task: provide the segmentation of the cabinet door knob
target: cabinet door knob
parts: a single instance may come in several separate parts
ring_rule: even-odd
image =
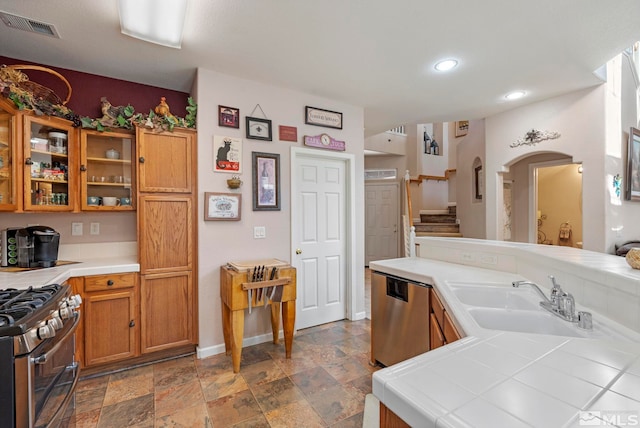
[[[29,157],[25,159],[25,164],[28,165],[32,165],[33,163],[32,159]]]
[[[86,166],[85,165],[81,165],[80,167],[80,171],[84,171],[83,172],[87,170]]]
[[[112,286],[114,284],[113,280],[108,280],[107,283],[108,286]]]
[[[298,248],[297,250],[296,248],[296,254],[298,255],[302,253],[302,250]]]
[[[133,320],[131,320],[129,324],[130,329],[131,328],[135,326],[135,321]]]
[[[139,159],[140,164],[141,163],[144,163],[145,162],[145,158],[141,156]]]

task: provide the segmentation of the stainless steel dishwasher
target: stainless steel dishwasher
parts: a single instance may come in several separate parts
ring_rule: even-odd
[[[371,342],[372,359],[385,366],[392,365],[428,351],[429,347],[429,291],[430,285],[415,282],[380,272],[372,272],[371,287]]]

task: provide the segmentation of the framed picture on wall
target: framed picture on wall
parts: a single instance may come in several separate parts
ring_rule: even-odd
[[[207,221],[219,220],[228,221],[239,221],[241,218],[241,194],[237,193],[227,193],[205,192],[205,205],[204,220]]]
[[[253,206],[253,211],[280,211],[280,172],[279,163],[280,155],[267,153],[252,152]]]
[[[239,128],[240,118],[239,108],[218,105],[219,126],[226,127],[235,128]]]
[[[246,116],[246,138],[251,139],[259,140],[272,141],[272,121],[267,119],[258,118]]]
[[[625,200],[640,200],[640,130],[632,127],[629,132],[627,161],[627,177],[625,189]]]
[[[475,199],[481,200],[483,197],[483,176],[482,165],[478,166],[474,169],[474,179],[475,195]]]
[[[462,121],[456,121],[455,124],[455,137],[460,137],[468,134],[469,122],[468,120],[464,120]]]

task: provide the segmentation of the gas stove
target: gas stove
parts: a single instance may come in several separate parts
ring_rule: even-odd
[[[66,409],[72,401],[79,374],[79,367],[75,357],[75,334],[80,318],[79,307],[81,303],[80,296],[73,295],[68,284],[54,284],[20,290],[16,289],[0,290],[0,415],[0,428],[52,428],[60,425]]]
[[[72,296],[70,286],[54,284],[35,288],[31,287],[24,290],[8,289],[0,290],[0,337],[12,336],[16,345],[14,349],[15,356],[30,352],[44,340],[55,336],[56,332],[63,327],[64,321],[74,316],[76,308],[80,306],[81,300],[79,295]]]

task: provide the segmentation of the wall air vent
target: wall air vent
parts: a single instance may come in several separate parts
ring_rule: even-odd
[[[16,15],[10,14],[6,12],[0,11],[0,18],[8,27],[53,37],[60,38],[60,37],[53,25],[37,21]]]

